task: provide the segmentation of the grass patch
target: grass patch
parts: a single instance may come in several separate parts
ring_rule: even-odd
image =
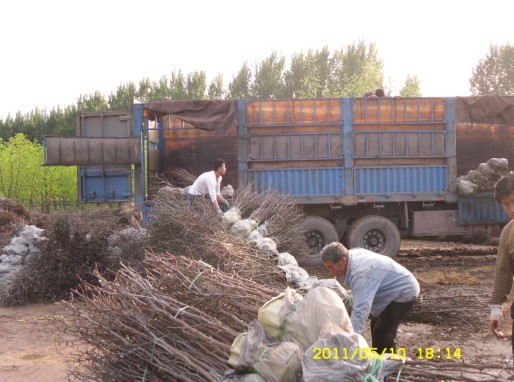
[[[427,284],[450,285],[475,285],[480,284],[476,277],[473,276],[466,272],[448,271],[429,271],[421,273],[414,272],[415,276],[421,284]]]

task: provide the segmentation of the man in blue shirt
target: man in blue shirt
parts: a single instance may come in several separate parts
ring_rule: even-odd
[[[420,291],[419,283],[411,272],[390,258],[362,248],[347,249],[340,243],[334,242],[325,246],[321,252],[323,264],[331,274],[337,277],[343,277],[345,282],[351,290],[353,295],[353,302],[351,320],[354,331],[360,334],[370,314],[371,318],[372,347],[380,354],[384,352],[395,353],[395,340],[399,323],[414,303]]]

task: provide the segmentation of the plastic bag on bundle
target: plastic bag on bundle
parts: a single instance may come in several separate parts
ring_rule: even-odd
[[[298,284],[305,280],[309,278],[309,275],[307,271],[301,267],[297,265],[291,264],[286,264],[288,265],[278,266],[278,268],[282,269],[286,274],[286,279],[288,283]]]
[[[508,159],[504,158],[491,158],[487,161],[487,165],[496,173],[504,171],[508,170],[509,163],[508,165]]]
[[[398,372],[402,365],[403,360],[391,360],[389,354],[380,355],[371,351],[365,339],[359,334],[352,331],[347,331],[330,322],[322,331],[318,340],[304,352],[303,363],[303,378],[305,382],[316,382],[320,381],[329,382],[374,380],[383,381],[385,377],[393,373]]]
[[[222,226],[226,229],[230,229],[233,224],[234,224],[241,219],[241,214],[240,210],[236,207],[233,207],[223,214],[222,219]]]
[[[237,221],[231,226],[230,231],[235,235],[245,238],[249,235],[252,230],[252,227],[250,223],[245,219],[243,220],[239,220]]]
[[[283,253],[279,253],[278,264],[279,266],[290,265],[294,265],[298,266],[298,263],[295,257],[289,253],[287,252],[281,252]]]
[[[262,325],[258,320],[254,320],[249,326],[239,351],[239,356],[238,361],[234,368],[237,373],[250,373],[255,372],[266,381],[278,382],[292,381],[296,374],[301,374],[302,362],[302,354],[299,348],[296,344],[288,342],[277,342],[269,338],[266,334]],[[241,337],[238,337],[234,343]]]
[[[471,195],[475,193],[478,187],[477,185],[467,180],[458,177],[457,182],[457,191],[459,195],[467,196]]]
[[[251,231],[247,238],[249,240],[255,240],[257,241],[262,239],[263,237],[263,235],[256,229],[255,229]]]
[[[265,251],[274,253],[278,254],[277,248],[277,244],[275,242],[272,238],[264,237],[260,242],[261,246],[260,250],[261,249]]]
[[[288,286],[284,292],[266,302],[258,311],[258,320],[262,325],[266,334],[276,339],[280,337],[282,332],[283,312],[293,311],[296,305],[300,303],[303,298],[303,296]]]

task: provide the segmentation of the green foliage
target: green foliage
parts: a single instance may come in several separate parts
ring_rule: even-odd
[[[470,90],[473,95],[498,95],[503,96],[510,95],[514,95],[514,45],[491,45],[488,55],[478,63],[472,73],[470,80]]]
[[[203,71],[196,71],[187,75],[187,99],[193,100],[204,99],[207,86],[206,77],[206,73]]]
[[[207,95],[209,99],[223,99],[225,94],[225,92],[223,86],[223,76],[220,74],[216,75],[209,85]]]
[[[147,102],[151,102],[152,85],[149,79],[150,78],[144,78],[139,82],[139,86],[135,94],[135,97],[140,101],[144,103]]]
[[[3,121],[0,120],[0,138],[6,141],[18,134],[22,134],[32,141],[42,141],[45,135],[57,135],[70,136],[75,135],[75,116],[77,111],[75,106],[70,106],[63,108],[58,107],[52,109],[50,113],[37,109],[23,116],[19,111],[13,119],[10,115]]]
[[[153,102],[159,102],[168,101],[172,99],[171,91],[170,82],[166,76],[162,76],[158,82],[153,84],[150,91],[150,100]]]
[[[422,96],[420,85],[420,83],[416,75],[408,75],[405,83],[399,94],[404,97],[418,97]]]
[[[43,166],[43,148],[39,143],[30,141],[25,135],[18,133],[6,142],[0,140],[0,178],[0,196],[8,198],[30,207],[38,206],[47,211],[49,206],[57,201],[60,203],[77,202],[77,181],[76,166],[67,167]]]
[[[379,88],[383,88],[383,76],[382,69],[383,65],[382,61],[378,59],[378,53],[375,44],[371,44],[367,47],[363,40],[357,43],[335,52],[333,56],[332,71],[332,80],[330,84],[329,96],[334,97],[360,97],[367,92]]]
[[[81,94],[77,101],[77,112],[99,112],[108,110],[108,104],[103,94],[98,91],[93,92],[95,93],[89,95],[85,95]]]
[[[245,62],[238,73],[233,79],[233,80],[228,86],[229,89],[228,94],[228,99],[243,100],[250,99],[250,87],[252,79],[252,75],[251,70]]]
[[[111,93],[108,100],[109,108],[110,110],[123,111],[131,110],[135,95],[136,95],[136,88],[134,82],[130,82],[126,85],[120,84],[115,93]]]
[[[270,56],[262,61],[261,64],[257,65],[255,72],[255,76],[253,84],[250,86],[252,98],[259,99],[274,99],[283,98],[285,95],[284,72],[285,62],[285,57],[278,57],[274,51]]]
[[[315,51],[309,50],[306,56],[301,52],[294,54],[291,60],[290,69],[286,71],[284,76],[285,88],[285,96],[289,98],[320,98],[325,97],[328,93],[328,87],[331,79],[332,65],[332,61],[328,47],[324,47],[321,51]]]
[[[37,141],[42,141],[43,135],[54,136],[75,136],[75,118],[77,111],[75,105],[71,105],[64,108],[58,107],[52,109],[48,115],[46,115],[45,126],[41,132],[41,136],[36,137]]]
[[[183,100],[187,99],[187,92],[184,74],[180,70],[177,72],[173,71],[170,82],[171,94],[171,100]]]

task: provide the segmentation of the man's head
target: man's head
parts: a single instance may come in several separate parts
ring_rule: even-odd
[[[219,173],[223,176],[226,172],[226,164],[225,160],[221,159],[216,159],[214,162],[214,171]]]
[[[511,219],[514,219],[514,172],[510,172],[509,174],[504,176],[497,181],[494,188],[494,196],[496,201],[500,203],[507,214]]]
[[[376,89],[375,94],[378,97],[384,97],[385,95],[384,89],[380,88],[378,89]]]
[[[324,246],[320,254],[321,254],[322,261],[326,269],[333,275],[337,277],[342,277],[345,275],[347,268],[349,256],[349,252],[341,243],[337,242],[333,242]]]

